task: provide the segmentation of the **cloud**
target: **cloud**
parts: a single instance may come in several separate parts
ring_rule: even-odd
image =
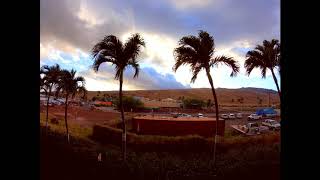
[[[191,8],[202,8],[210,4],[211,2],[212,4],[212,0],[171,0],[169,1],[175,5],[177,9],[185,10]]]
[[[106,35],[112,34],[117,36],[124,41],[128,38],[130,34],[140,32],[146,42],[146,46],[139,57],[139,61],[147,76],[152,75],[158,76],[157,79],[164,77],[184,86],[189,86],[191,75],[188,67],[183,67],[176,73],[171,72],[174,63],[173,50],[177,45],[178,40],[182,37],[188,35],[197,35],[199,29],[208,31],[214,37],[216,46],[216,55],[222,54],[234,57],[241,65],[240,75],[246,77],[243,65],[246,51],[261,43],[265,39],[280,38],[280,0],[274,0],[267,1],[245,0],[240,1],[222,0],[168,0],[160,1],[138,0],[125,0],[121,1],[107,0],[40,0],[40,64],[51,64],[55,62],[64,64],[68,68],[75,67],[82,71],[92,63],[89,55],[91,47]],[[228,80],[230,72],[227,67],[221,66],[218,70],[220,79]],[[190,86],[194,87],[207,86],[207,80],[199,76],[199,82]],[[261,77],[259,70],[254,70],[250,77]],[[130,88],[146,87],[148,83],[142,84],[138,83]],[[159,85],[146,77],[149,82],[159,88]],[[146,69],[151,68],[156,72]]]
[[[65,1],[59,0],[55,1],[41,0],[41,17],[40,21],[41,29],[41,40],[56,39],[62,40],[86,51],[90,49],[92,45],[105,35],[110,34],[114,34],[119,36],[129,31],[144,31],[163,34],[176,39],[189,34],[196,34],[198,30],[203,29],[208,31],[215,36],[217,44],[226,44],[241,39],[247,39],[255,43],[267,39],[280,36],[280,0],[262,1],[249,0],[237,1],[226,0],[224,1],[211,1],[207,0],[197,1],[192,0],[186,1],[177,0],[161,1],[148,1],[144,0],[136,1],[104,1],[100,0],[84,1]],[[188,8],[181,12],[180,7],[200,7],[198,8]]]
[[[172,74],[167,74],[163,75],[159,73],[152,68],[141,68],[138,78],[133,78],[134,72],[133,68],[127,68],[124,74],[124,78],[123,89],[126,90],[132,90],[155,89],[177,89],[190,88],[190,86],[185,86],[178,82]],[[99,69],[97,73],[90,69],[79,72],[79,75],[84,76],[87,82],[87,86],[91,89],[88,90],[119,90],[119,81],[114,79],[115,70],[109,65],[103,64]]]

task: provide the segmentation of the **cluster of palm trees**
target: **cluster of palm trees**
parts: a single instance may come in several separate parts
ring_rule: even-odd
[[[237,61],[231,57],[223,56],[214,56],[215,48],[214,38],[210,36],[208,32],[200,30],[197,37],[193,35],[182,37],[179,42],[179,47],[174,49],[175,64],[173,70],[176,72],[179,67],[183,65],[190,65],[192,73],[191,84],[195,81],[200,71],[205,70],[207,76],[210,84],[215,105],[216,121],[218,124],[219,117],[218,102],[211,74],[210,72],[211,68],[216,67],[220,64],[228,65],[232,70],[230,76],[232,77],[236,76],[239,72],[240,67]],[[141,47],[145,45],[144,39],[137,33],[131,36],[124,44],[115,35],[110,35],[106,36],[93,47],[91,51],[94,60],[92,68],[97,72],[98,72],[100,65],[104,63],[110,63],[114,66],[116,71],[114,79],[119,80],[120,85],[119,90],[119,95],[123,134],[122,139],[122,145],[123,159],[126,160],[126,124],[124,119],[124,115],[122,103],[122,96],[123,74],[126,68],[129,66],[133,67],[135,70],[134,78],[138,77],[139,71],[139,65],[137,59],[138,56],[141,51]],[[279,41],[274,39],[270,41],[263,41],[263,45],[257,45],[255,49],[246,54],[246,60],[244,65],[249,76],[253,68],[260,68],[262,73],[262,77],[265,78],[267,69],[271,70],[280,97],[280,89],[276,78],[274,74],[274,68],[280,66],[280,45]],[[215,162],[217,131],[218,126],[216,125],[213,161]]]
[[[240,67],[238,62],[232,57],[224,56],[214,56],[215,50],[214,38],[208,32],[200,30],[197,37],[192,35],[183,37],[179,41],[178,47],[174,49],[175,64],[172,71],[176,72],[181,65],[190,65],[192,73],[191,83],[195,82],[200,71],[205,70],[211,88],[214,101],[216,117],[216,125],[214,145],[214,153],[213,162],[215,162],[217,135],[219,115],[218,101],[213,82],[212,77],[211,69],[221,64],[228,66],[232,70],[230,76],[233,77],[239,73]],[[119,96],[122,125],[122,147],[123,159],[126,160],[126,127],[122,99],[123,73],[130,65],[135,71],[133,78],[137,78],[140,70],[137,58],[141,51],[141,47],[145,47],[145,41],[138,33],[134,34],[124,43],[115,36],[111,35],[106,36],[93,47],[91,51],[94,60],[92,68],[97,73],[101,64],[105,63],[109,63],[115,67],[115,79],[119,81]],[[41,67],[40,74],[40,87],[47,95],[48,100],[47,105],[46,129],[48,125],[48,103],[54,89],[56,97],[61,92],[65,98],[65,121],[68,141],[69,143],[69,136],[67,118],[68,102],[69,98],[74,98],[75,94],[80,93],[86,94],[85,81],[83,77],[75,77],[76,71],[61,70],[58,64],[53,66],[45,66]],[[257,45],[254,50],[247,52],[244,65],[248,76],[254,68],[260,68],[262,76],[264,79],[268,68],[271,72],[278,90],[279,96],[281,96],[279,85],[274,72],[274,68],[280,67],[280,44],[278,40],[273,39],[270,41],[265,40],[262,45]]]
[[[73,99],[77,94],[83,94],[83,97],[86,96],[87,91],[85,87],[85,79],[80,76],[76,76],[76,71],[72,69],[71,71],[61,69],[59,65],[55,64],[56,65],[50,66],[45,65],[41,67],[40,72],[40,90],[44,91],[47,97],[46,116],[46,127],[45,129],[47,133],[48,123],[48,110],[50,98],[53,95],[57,97],[61,94],[65,99],[65,119],[66,133],[67,141],[70,142],[69,129],[68,130],[67,115],[69,98]]]

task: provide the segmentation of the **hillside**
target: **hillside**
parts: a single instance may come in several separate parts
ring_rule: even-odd
[[[269,96],[270,91],[270,104],[279,104],[279,97],[276,91],[261,88],[257,88],[245,87],[247,88],[232,89],[220,88],[216,89],[218,100],[221,105],[241,105],[238,101],[239,98],[243,98],[243,105],[254,105],[258,104],[258,98],[262,99],[262,104],[268,104]],[[131,96],[139,96],[156,100],[168,98],[176,99],[176,101],[179,97],[190,98],[194,98],[201,99],[207,101],[208,99],[212,99],[212,94],[211,89],[207,88],[194,88],[190,89],[186,89],[164,90],[144,90],[124,91],[124,95]],[[100,91],[100,96],[103,96],[105,94],[113,96],[118,96],[118,91]],[[88,91],[88,98],[90,99],[98,94],[98,91]]]

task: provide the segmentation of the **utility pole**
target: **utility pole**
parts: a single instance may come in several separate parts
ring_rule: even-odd
[[[269,101],[269,108],[270,106],[270,91],[268,91],[269,99],[268,103]]]

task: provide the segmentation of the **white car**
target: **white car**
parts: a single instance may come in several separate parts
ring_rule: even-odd
[[[258,120],[262,119],[262,116],[260,115],[254,114],[250,114],[252,115],[249,115],[247,119],[250,120]]]
[[[276,117],[277,114],[267,114],[264,116],[268,117],[272,117],[270,118],[275,117]]]
[[[235,119],[236,118],[235,114],[229,114],[229,119]]]
[[[267,119],[263,121],[262,124],[263,125],[269,127],[269,129],[274,130],[279,130],[281,126],[280,123],[279,123],[276,121],[271,119]]]
[[[221,114],[221,118],[226,119],[228,119],[230,117],[226,114]]]
[[[205,116],[201,113],[198,113],[197,117],[200,117],[198,118],[203,117]]]
[[[237,113],[236,115],[236,119],[237,118],[241,119],[242,118],[242,114],[241,113]]]

